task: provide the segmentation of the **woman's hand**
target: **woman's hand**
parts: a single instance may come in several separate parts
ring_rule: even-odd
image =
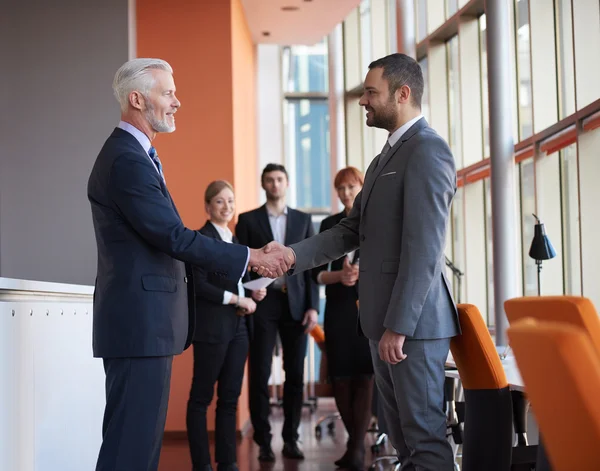
[[[354,286],[358,280],[359,274],[359,269],[358,265],[352,265],[349,261],[347,257],[346,257],[343,264],[343,268],[341,271],[340,280],[343,285],[348,286]]]
[[[237,314],[242,316],[254,313],[256,309],[256,304],[252,298],[243,297],[238,299],[238,305]]]
[[[266,288],[261,288],[263,289],[252,291],[252,292],[251,296],[254,301],[259,302],[263,300],[266,296],[267,292]]]

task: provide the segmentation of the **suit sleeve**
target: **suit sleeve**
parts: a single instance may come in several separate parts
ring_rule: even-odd
[[[404,189],[403,228],[398,272],[384,321],[384,327],[394,332],[408,336],[413,336],[421,315],[424,304],[433,281],[441,275],[442,263],[446,240],[446,232],[452,199],[455,193],[456,183],[456,175],[454,159],[446,143],[437,138],[433,143],[415,150],[407,164],[404,180]]]
[[[145,241],[159,250],[179,260],[196,265],[207,271],[219,272],[228,278],[237,281],[245,269],[249,253],[247,247],[238,246],[209,238],[185,227],[170,201],[163,193],[160,186],[160,177],[152,167],[151,162],[134,153],[121,154],[114,162],[109,177],[109,190],[112,198],[125,220]]]
[[[194,277],[193,275],[196,296],[212,302],[216,304],[223,304],[223,295],[225,290],[216,286],[208,282],[207,272],[195,265],[193,268]]]
[[[330,229],[290,246],[294,251],[296,255],[296,264],[290,273],[299,273],[328,263],[338,259],[359,247],[359,232],[362,190],[355,198],[354,205],[349,215]]]
[[[306,303],[309,309],[319,310],[319,289],[318,285],[312,278],[312,274],[310,270],[303,272],[303,276],[305,277],[305,286],[307,298]],[[307,229],[306,233],[305,238],[308,239],[314,236],[314,231],[312,221],[309,214],[307,224]]]
[[[320,273],[324,271],[327,271],[328,267],[328,263],[324,264],[312,269],[312,278],[314,282],[318,284],[318,278]],[[328,225],[326,224],[325,220],[323,220],[320,226],[319,233],[321,233],[325,231]]]

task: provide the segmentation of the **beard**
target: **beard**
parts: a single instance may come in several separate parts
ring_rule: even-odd
[[[380,109],[376,110],[370,107],[367,111],[370,111],[372,114],[370,119],[367,119],[367,126],[380,128],[388,131],[395,128],[398,118],[397,114],[397,110],[393,106],[393,100]]]
[[[155,108],[148,100],[147,105],[147,109],[145,112],[145,116],[154,131],[162,133],[171,133],[175,131],[176,127],[173,121],[172,126],[168,121],[168,117],[166,117],[162,120],[157,118],[154,114]]]

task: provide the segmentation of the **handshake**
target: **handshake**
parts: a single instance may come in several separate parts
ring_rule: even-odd
[[[295,265],[296,259],[294,251],[290,248],[282,245],[276,242],[272,242],[260,249],[250,249],[250,255],[249,266],[255,272],[264,277],[271,278],[276,278],[282,276],[290,270]]]

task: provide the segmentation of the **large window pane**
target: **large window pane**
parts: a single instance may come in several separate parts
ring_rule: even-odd
[[[580,241],[580,226],[579,215],[577,153],[577,149],[576,144],[572,144],[561,151],[561,177],[562,199],[562,221],[563,243],[564,289],[565,294],[572,295],[581,295],[581,264]]]
[[[419,63],[421,67],[424,79],[424,89],[422,99],[422,113],[425,119],[429,121],[429,77],[428,58],[424,57]]]
[[[446,17],[449,18],[453,15],[458,11],[458,0],[447,0],[445,1],[446,7]]]
[[[329,112],[327,100],[293,99],[287,99],[286,104],[287,108],[285,125],[287,149],[286,156],[286,162],[290,170],[290,179],[291,189],[296,195],[296,206],[306,210],[311,209],[317,211],[329,211],[331,207],[330,188],[331,183],[329,129]]]
[[[523,293],[525,296],[532,295],[537,295],[537,274],[535,262],[528,255],[531,243],[534,233],[535,218],[532,216],[535,212],[535,193],[534,170],[533,158],[520,163],[520,185],[522,244],[523,276]]]
[[[547,236],[556,250],[556,257],[543,262],[540,280],[542,295],[564,295],[563,282],[563,265],[562,234],[560,180],[560,168],[559,153],[555,152],[549,155],[543,154],[536,162],[536,169],[537,215],[544,224]]]
[[[415,0],[416,4],[417,26],[417,41],[421,41],[427,37],[427,0]]]
[[[573,37],[572,18],[571,0],[555,0],[555,6],[556,10],[555,15],[556,21],[558,73],[559,105],[559,115],[560,119],[575,113],[575,86]]]
[[[598,235],[600,231],[600,217],[598,217],[598,201],[600,201],[600,185],[597,180],[600,173],[600,158],[598,158],[598,149],[600,149],[600,128],[590,131],[586,132],[579,136],[578,146],[579,154],[581,221],[582,278],[583,290],[583,295],[590,298],[597,308],[600,309],[600,244],[598,244]]]
[[[485,187],[485,221],[486,243],[486,264],[487,286],[488,326],[495,325],[494,289],[493,254],[492,208],[491,199],[491,182],[489,178],[484,181]]]
[[[287,47],[283,48],[283,70],[284,78],[283,83],[285,92],[321,92],[326,93],[328,90],[328,55],[326,37],[321,42],[313,46],[302,46],[302,45]]]
[[[516,38],[517,54],[518,94],[519,113],[519,140],[523,140],[531,136],[533,131],[532,114],[531,63],[530,43],[529,12],[529,0],[516,0],[517,40]]]
[[[455,36],[447,42],[448,83],[449,124],[450,142],[450,146],[456,161],[456,166],[458,170],[463,167],[462,145],[461,134],[462,130],[461,125],[461,107],[459,52],[458,36]]]
[[[481,82],[482,108],[483,138],[483,156],[485,158],[490,156],[489,125],[489,105],[488,82],[487,51],[486,24],[486,15],[484,14],[479,18],[480,32]]]
[[[359,7],[360,26],[361,56],[361,70],[366,71],[372,59],[372,47],[371,24],[371,0],[362,0]]]
[[[464,229],[465,225],[464,206],[464,187],[459,187],[455,195],[452,205],[452,225],[452,262],[458,270],[464,273],[466,264],[465,253],[465,238]],[[465,298],[465,284],[461,277],[459,289],[459,280],[457,276],[453,276],[453,295],[457,303],[464,302]]]

